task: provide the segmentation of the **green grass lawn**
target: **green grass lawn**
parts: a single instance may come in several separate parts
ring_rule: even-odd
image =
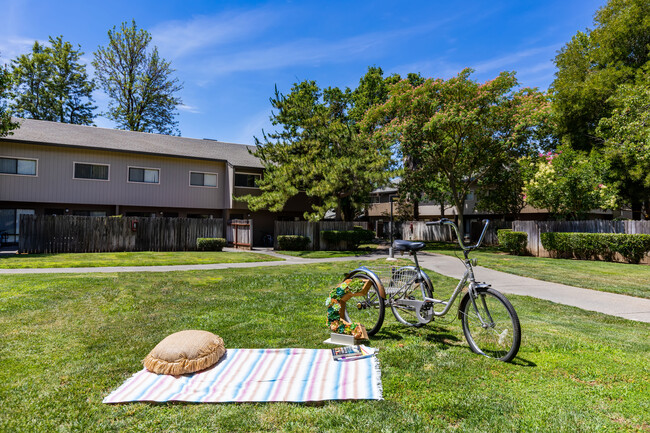
[[[276,252],[280,254],[296,257],[314,259],[345,257],[352,257],[370,254],[376,252],[379,246],[378,244],[362,244],[358,250],[338,251],[295,251],[277,250]]]
[[[487,268],[518,275],[590,289],[646,298],[650,298],[650,266],[598,261],[558,259],[524,256],[514,256],[500,252],[497,248],[487,247],[471,253],[471,257],[478,257],[478,264]],[[462,256],[459,248],[454,249],[448,244],[430,244],[426,250],[441,254]]]
[[[205,329],[221,335],[229,348],[327,347],[321,343],[327,336],[324,301],[328,292],[356,262],[334,264],[164,273],[10,275],[0,279],[0,431],[19,432],[79,431],[87,432],[123,431],[336,431],[357,432],[386,431],[540,432],[647,431],[650,427],[650,362],[650,326],[525,297],[510,297],[521,319],[523,338],[520,354],[513,363],[501,363],[471,353],[464,339],[459,321],[439,321],[421,329],[405,328],[388,315],[384,327],[369,343],[379,349],[384,395],[384,401],[328,402],[321,404],[148,404],[102,405],[102,399],[142,367],[141,360],[166,335],[184,329]],[[455,281],[439,276],[433,276],[439,297],[450,291]]]
[[[212,251],[200,252],[196,251],[174,252],[146,252],[93,253],[59,254],[0,255],[0,269],[33,268],[93,267],[118,266],[147,266],[231,263],[282,260],[264,254],[249,252],[216,252]]]
[[[290,256],[302,258],[315,259],[328,258],[347,257],[351,257],[360,256],[373,253],[376,250],[360,250],[356,251],[276,251],[277,253]]]

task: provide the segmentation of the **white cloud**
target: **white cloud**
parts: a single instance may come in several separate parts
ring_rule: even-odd
[[[556,51],[562,44],[556,44],[548,46],[532,48],[486,60],[473,65],[472,67],[476,72],[473,79],[477,79],[476,75],[492,74],[496,71],[514,70],[521,85],[529,87],[537,87],[545,90],[553,79],[555,68],[553,60]],[[454,62],[449,62],[444,58],[438,58],[398,66],[390,69],[388,73],[397,73],[403,76],[410,72],[419,72],[426,78],[439,78],[448,79],[458,74],[466,65]],[[528,63],[533,60],[537,63]]]
[[[374,32],[333,41],[320,39],[301,39],[282,44],[230,54],[219,55],[201,65],[203,71],[212,75],[220,75],[237,72],[276,69],[299,65],[317,65],[321,63],[338,62],[345,62],[352,58],[367,55],[376,55],[379,50],[388,49],[391,43],[416,35],[429,32],[452,18],[448,18],[439,22],[432,22],[423,26],[418,26],[390,31]]]
[[[327,62],[344,62],[355,56],[376,54],[377,50],[386,49],[396,42],[412,36],[429,33],[438,27],[458,18],[449,16],[436,20],[428,20],[426,24],[401,29],[363,34],[337,40],[333,38],[299,38],[279,43],[270,42],[277,35],[270,33],[273,29],[295,19],[297,6],[287,5],[281,8],[276,5],[241,11],[230,11],[210,16],[197,16],[185,21],[170,21],[157,25],[150,30],[154,42],[164,57],[172,61],[177,69],[196,74],[193,80],[198,84],[209,82],[212,77],[236,72],[270,70],[300,65],[317,65]],[[250,42],[245,45],[239,43],[243,41]]]
[[[198,114],[202,112],[196,107],[184,104],[180,104],[182,105],[178,105],[177,108],[182,111],[185,111],[191,113]]]
[[[235,143],[250,144],[254,144],[254,137],[261,139],[263,128],[267,134],[272,126],[269,118],[271,113],[269,108],[268,110],[263,110],[249,117],[244,125],[241,129],[238,135],[234,136],[232,140],[227,140]]]
[[[555,44],[547,46],[531,48],[502,56],[492,59],[485,60],[473,65],[472,68],[476,70],[477,73],[484,73],[497,70],[501,71],[510,67],[516,66],[526,59],[533,57],[537,58],[545,53],[554,53],[563,44]]]
[[[30,53],[35,40],[36,39],[18,38],[8,38],[4,40],[0,38],[0,64],[9,64],[11,60],[22,54]],[[46,41],[38,41],[42,44],[46,43]]]
[[[531,74],[547,73],[555,70],[555,64],[552,59],[548,59],[548,60],[522,68],[517,72],[520,74],[528,74],[533,75]]]
[[[159,24],[150,30],[153,42],[165,56],[172,58],[178,58],[196,53],[206,49],[229,44],[259,34],[276,23],[279,13],[269,8],[264,7],[258,9],[241,12],[228,12],[213,16],[201,16],[195,17],[188,21],[172,21]]]

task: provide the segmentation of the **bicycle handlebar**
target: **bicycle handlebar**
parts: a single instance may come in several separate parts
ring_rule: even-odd
[[[483,240],[487,228],[489,224],[489,220],[487,219],[482,220],[484,226],[482,232],[478,241],[475,245],[471,246],[466,246],[463,242],[460,235],[457,225],[453,221],[446,218],[441,218],[440,220],[424,223],[428,226],[439,225],[447,224],[445,225],[451,225],[455,232],[457,237],[458,242],[461,248],[466,251],[472,250],[478,248],[481,244]]]

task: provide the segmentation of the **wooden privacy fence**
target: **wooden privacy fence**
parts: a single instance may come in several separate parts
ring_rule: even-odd
[[[236,248],[242,247],[248,249],[252,249],[253,229],[253,219],[234,219],[227,222],[226,239],[228,243]]]
[[[549,257],[548,253],[543,247],[541,243],[541,233],[550,232],[568,232],[591,233],[612,233],[635,234],[650,234],[650,221],[622,221],[600,220],[586,220],[584,221],[515,221],[512,226],[513,230],[525,232],[528,234],[528,249],[530,253],[536,256]]]
[[[317,223],[304,221],[275,221],[273,245],[274,249],[278,249],[278,237],[284,235],[296,235],[308,237],[311,241],[307,248],[310,250],[318,249],[318,245],[315,245],[314,240],[318,241]]]
[[[451,227],[447,225],[426,226],[425,221],[406,221],[408,222],[396,223],[396,227],[400,233],[397,238],[401,238],[405,240],[422,241],[449,242],[455,240],[455,236]]]
[[[355,227],[368,228],[368,222],[353,222],[331,221],[312,222],[302,221],[276,221],[274,231],[274,249],[278,249],[278,236],[287,235],[296,235],[305,236],[311,239],[311,243],[306,247],[310,250],[329,249],[337,249],[338,246],[328,244],[322,237],[322,231],[335,230],[341,231],[346,230],[351,230]]]
[[[323,231],[346,231],[351,230],[355,227],[359,227],[368,230],[368,222],[355,222],[333,221],[321,221],[319,224],[319,232],[318,237],[320,250],[343,250],[348,248],[346,242],[341,242],[336,244],[326,241],[323,237]]]
[[[402,223],[397,226],[400,231],[402,238],[408,240],[444,242],[455,242],[456,238],[452,228],[448,225],[444,225],[426,226],[426,222],[420,221],[411,221]],[[491,220],[482,243],[484,245],[494,245],[498,243],[497,234],[498,229],[511,228],[512,222]],[[470,225],[471,229],[469,234],[472,242],[478,241],[483,228],[483,223],[479,221],[473,221]]]
[[[153,218],[131,217],[95,217],[73,216],[21,215],[20,223],[19,253],[73,253],[96,252],[145,251],[177,251],[196,250],[196,239],[203,237],[223,237],[223,219]]]

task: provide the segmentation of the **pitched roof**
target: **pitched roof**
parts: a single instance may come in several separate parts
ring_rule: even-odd
[[[73,147],[125,152],[129,152],[186,158],[193,158],[226,161],[235,166],[262,168],[260,160],[249,153],[248,149],[254,150],[255,146],[221,142],[216,140],[187,138],[149,133],[128,131],[62,123],[29,119],[13,119],[20,122],[20,127],[0,140]]]

